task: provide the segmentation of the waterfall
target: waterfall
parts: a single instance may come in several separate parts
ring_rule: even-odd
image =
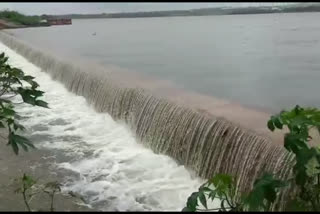
[[[234,124],[226,119],[203,113],[168,100],[164,97],[156,96],[143,88],[131,87],[115,82],[107,72],[100,72],[96,70],[85,70],[69,63],[63,61],[30,47],[23,42],[4,33],[0,33],[0,40],[9,47],[26,58],[31,62],[50,74],[53,79],[62,82],[68,90],[78,95],[85,97],[88,103],[92,105],[99,112],[107,112],[116,120],[125,122],[135,135],[138,141],[155,152],[167,155],[173,158],[179,163],[193,170],[202,178],[209,178],[218,173],[226,173],[236,177],[238,192],[247,192],[252,188],[254,181],[266,171],[274,174],[281,179],[286,179],[292,175],[292,166],[294,162],[294,156],[288,152],[282,147],[273,143],[267,138],[258,134],[253,131]],[[277,210],[282,210],[289,194],[293,193],[294,187],[289,187],[284,190],[272,209]]]

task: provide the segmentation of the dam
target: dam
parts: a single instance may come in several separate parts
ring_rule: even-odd
[[[22,121],[30,131],[29,135],[38,147],[57,150],[56,167],[68,171],[64,186],[65,191],[74,191],[84,196],[89,205],[99,210],[116,211],[134,211],[181,210],[188,196],[200,186],[203,181],[217,173],[226,173],[237,177],[237,191],[244,192],[251,190],[254,180],[267,171],[284,180],[292,175],[293,156],[283,149],[283,132],[270,132],[265,125],[271,114],[300,103],[310,106],[318,106],[318,98],[316,81],[319,76],[319,40],[317,36],[319,29],[311,20],[319,15],[310,13],[295,15],[291,14],[238,16],[219,17],[157,18],[135,20],[134,25],[132,20],[74,20],[73,25],[39,29],[26,29],[10,30],[0,33],[1,48],[12,58],[12,64],[21,67],[26,73],[35,76],[45,94],[51,110],[31,110],[25,106],[19,107],[19,111],[29,120]],[[272,209],[281,211],[292,189],[287,188]],[[98,25],[111,27],[114,31],[99,29]],[[192,22],[196,30],[187,27]],[[82,26],[87,24],[88,28],[84,31]],[[92,32],[97,32],[96,36],[92,37]],[[222,43],[227,40],[230,44]]]
[[[285,179],[291,175],[290,167],[293,162],[293,156],[288,153],[280,146],[272,142],[269,138],[222,118],[184,106],[164,97],[156,95],[145,89],[129,87],[113,80],[111,74],[91,71],[89,72],[70,64],[58,60],[51,56],[36,50],[5,33],[1,33],[0,38],[3,43],[41,69],[44,73],[48,73],[52,79],[63,84],[67,90],[84,98],[97,112],[108,113],[113,120],[123,122],[133,134],[138,143],[156,154],[165,155],[174,159],[179,166],[184,166],[203,179],[208,178],[217,173],[229,173],[237,178],[237,187],[240,192],[251,190],[254,180],[267,171],[275,174],[280,178]],[[76,166],[71,166],[68,162],[61,165],[68,168],[81,166],[81,161]],[[285,194],[278,200],[284,200]],[[55,142],[50,146],[55,146]]]

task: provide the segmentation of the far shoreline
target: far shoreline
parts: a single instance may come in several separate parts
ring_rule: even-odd
[[[46,15],[42,15],[43,17],[46,16],[53,18],[59,18],[82,19],[100,19],[104,18],[108,19],[127,18],[150,18],[173,17],[182,17],[209,16],[242,15],[276,14],[283,13],[305,13],[320,12],[320,4],[304,3],[297,4],[289,6],[270,6],[248,7],[217,7],[203,8],[180,10],[149,11],[125,12],[108,13],[92,14],[76,14]]]

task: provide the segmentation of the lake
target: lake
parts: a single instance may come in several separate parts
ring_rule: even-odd
[[[320,13],[292,13],[288,14],[270,14],[186,17],[142,18],[122,19],[74,19],[72,25],[8,30],[15,35],[35,47],[43,48],[48,52],[65,58],[88,61],[104,66],[115,65],[130,71],[134,71],[160,79],[169,80],[175,83],[177,87],[199,93],[240,103],[246,106],[275,112],[285,108],[290,108],[297,104],[308,106],[320,107],[320,96],[318,92],[320,88],[320,37]]]

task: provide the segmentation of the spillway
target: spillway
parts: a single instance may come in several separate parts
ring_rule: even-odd
[[[165,155],[160,158],[171,157],[180,165],[194,172],[201,178],[208,178],[217,173],[226,173],[237,177],[237,188],[239,192],[246,192],[252,188],[254,180],[266,171],[276,174],[278,178],[286,179],[292,175],[291,167],[293,163],[293,156],[282,147],[272,143],[269,138],[260,135],[253,131],[235,124],[223,118],[203,113],[177,103],[164,97],[157,96],[144,88],[131,87],[115,82],[107,72],[100,72],[93,70],[86,70],[37,50],[18,40],[4,33],[0,33],[0,39],[3,43],[41,69],[45,74],[49,74],[52,79],[64,85],[67,90],[73,94],[81,96],[96,112],[109,114],[114,120],[124,124],[141,147],[148,149],[156,154]],[[275,210],[281,210],[287,195],[292,191],[288,187],[274,206]],[[104,130],[109,125],[100,120],[98,129]],[[109,165],[107,159],[102,159],[97,163]],[[81,161],[75,165],[82,168]],[[82,112],[85,119],[87,117],[86,112]],[[89,115],[86,123],[90,123]],[[116,149],[118,143],[113,143]],[[38,84],[43,85],[41,79]],[[163,176],[159,171],[158,176]],[[121,141],[118,146],[122,146]],[[128,146],[128,151],[132,148]],[[76,166],[71,164],[71,168]],[[163,171],[163,175],[167,174]]]

